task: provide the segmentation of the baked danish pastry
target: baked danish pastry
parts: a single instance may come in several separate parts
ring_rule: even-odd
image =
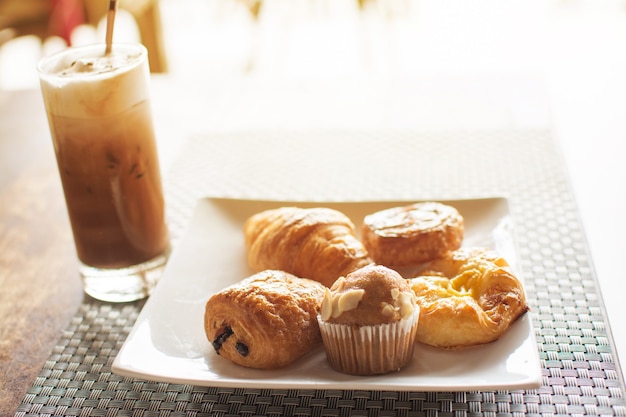
[[[423,202],[400,207],[395,207],[367,215],[364,219],[361,232],[363,243],[372,259],[377,263],[390,267],[403,267],[416,265],[445,255],[449,251],[458,249],[462,243],[464,231],[464,219],[454,207],[436,202]]]
[[[356,238],[354,225],[349,218],[339,211],[328,208],[312,208],[283,207],[265,211],[256,214],[247,219],[244,226],[244,233],[249,265],[253,270],[276,269],[285,271],[300,277],[316,280],[329,287],[334,283],[336,279],[372,262],[363,244]]]
[[[428,270],[411,280],[411,287],[417,298],[417,303],[420,307],[420,316],[417,334],[417,341],[437,347],[448,348],[458,348],[487,343],[497,340],[528,308],[522,284],[513,273],[504,259],[485,249],[460,249],[430,263]]]
[[[312,280],[302,279],[282,271],[268,270],[256,274],[213,295],[206,303],[204,322],[205,332],[217,354],[241,366],[260,369],[275,369],[287,365],[308,352],[321,343],[321,339],[317,317],[326,288],[320,283]]]

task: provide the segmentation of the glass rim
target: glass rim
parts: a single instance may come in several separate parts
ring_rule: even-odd
[[[77,57],[82,56],[86,56],[85,53],[89,51],[100,51],[103,56],[106,49],[106,44],[101,42],[74,46],[70,46],[43,57],[39,60],[36,67],[37,71],[40,76],[54,77],[58,76],[54,72],[50,71],[50,66],[54,63],[58,62],[68,55],[77,54]],[[134,67],[147,59],[148,50],[142,43],[132,42],[114,42],[112,48],[115,53],[115,48],[121,48],[127,51],[132,50],[138,52],[139,56],[143,58],[133,62],[123,68],[129,69]]]

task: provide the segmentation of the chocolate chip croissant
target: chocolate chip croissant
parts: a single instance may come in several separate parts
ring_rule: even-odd
[[[215,351],[221,356],[241,366],[260,369],[275,369],[288,365],[317,346],[321,341],[317,317],[326,288],[321,283],[307,279],[303,279],[282,271],[266,270],[251,276],[213,295],[206,303],[204,322],[205,332]]]
[[[285,271],[300,277],[317,280],[329,288],[336,279],[364,266],[372,263],[363,244],[356,238],[354,225],[349,218],[339,211],[328,208],[314,208],[283,207],[258,213],[248,218],[244,226],[244,234],[249,264],[253,270],[276,269]]]

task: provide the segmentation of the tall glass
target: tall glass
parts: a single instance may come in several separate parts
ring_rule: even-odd
[[[72,230],[85,292],[95,298],[106,301],[119,302],[136,300],[147,296],[159,278],[169,253],[169,241],[159,164],[152,119],[149,90],[150,75],[146,49],[141,44],[115,44],[111,53],[105,56],[105,44],[97,44],[83,47],[70,48],[42,60],[38,66],[40,82]]]

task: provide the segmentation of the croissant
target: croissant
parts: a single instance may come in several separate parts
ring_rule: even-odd
[[[364,246],[356,237],[354,225],[349,218],[339,211],[328,208],[314,208],[282,207],[255,214],[246,220],[244,227],[244,233],[249,265],[253,270],[276,269],[285,271],[300,277],[316,280],[329,287],[339,278],[372,262]]]
[[[282,271],[268,270],[253,275],[213,295],[206,303],[204,321],[205,333],[217,354],[241,366],[260,369],[276,369],[287,365],[308,352],[322,342],[317,317],[326,288],[320,283],[312,280],[299,278]]]

